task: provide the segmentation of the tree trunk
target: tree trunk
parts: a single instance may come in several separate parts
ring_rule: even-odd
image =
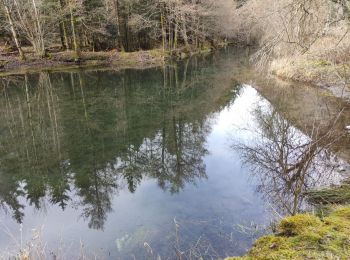
[[[36,22],[37,30],[37,37],[39,38],[38,41],[37,46],[37,50],[36,50],[40,57],[44,57],[46,55],[45,50],[44,38],[42,29],[40,20],[39,15],[35,1],[36,0],[32,0],[32,1],[34,12]]]
[[[4,2],[3,4],[5,8],[7,18],[10,25],[12,35],[14,39],[16,45],[17,51],[18,49],[19,55],[21,60],[25,60],[26,59],[23,51],[21,47],[21,44],[18,38],[17,33],[15,29],[11,15],[11,13],[8,7]]]
[[[120,48],[121,51],[125,51],[125,49],[122,42],[121,35],[120,30],[121,32],[120,21],[119,4],[119,0],[113,0],[115,16],[116,21],[117,35],[117,47]]]
[[[162,42],[163,52],[165,52],[166,46],[166,30],[164,24],[164,16],[162,12],[161,15],[161,22],[162,38]]]
[[[62,46],[64,50],[68,50],[69,48],[69,43],[67,33],[66,20],[65,22],[66,18],[65,16],[61,18],[60,25],[60,34]],[[65,5],[64,0],[61,0],[59,1],[61,9],[64,9],[65,7]]]
[[[187,32],[186,23],[185,15],[183,13],[182,18],[182,31],[181,29],[183,39],[187,50],[190,50],[190,46],[188,40]]]
[[[175,21],[174,30],[174,38],[173,49],[176,49],[177,48],[178,34],[178,16],[176,13],[175,16],[174,23]]]
[[[71,27],[73,39],[73,43],[74,47],[75,57],[74,57],[77,62],[80,58],[80,48],[79,44],[77,40],[75,24],[75,18],[73,12],[72,4],[70,2],[69,7],[70,13]]]

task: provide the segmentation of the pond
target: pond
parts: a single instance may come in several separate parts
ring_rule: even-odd
[[[279,140],[291,142],[284,158],[290,161],[288,174],[298,168],[295,156],[304,158],[304,147],[313,148],[316,137],[307,133],[310,127],[298,120],[295,109],[290,117],[280,104],[297,103],[298,95],[287,95],[288,101],[277,102],[276,95],[257,91],[252,82],[273,85],[278,83],[254,74],[247,64],[248,55],[245,51],[228,49],[203,57],[197,57],[179,62],[171,62],[163,68],[115,71],[108,69],[73,70],[68,72],[44,72],[2,79],[0,107],[0,251],[6,256],[22,248],[41,250],[48,256],[70,259],[82,256],[112,259],[206,259],[245,254],[256,238],[268,231],[268,226],[276,217],[301,211],[307,207],[303,195],[305,190],[339,178],[331,169],[341,161],[328,144],[315,148],[310,163],[296,174],[281,178],[280,168],[272,172],[264,160],[269,159],[272,166],[277,164]],[[306,111],[313,115],[322,112],[347,106],[308,88],[318,103]]]

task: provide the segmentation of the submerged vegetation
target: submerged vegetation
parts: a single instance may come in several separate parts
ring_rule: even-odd
[[[264,236],[257,240],[254,246],[245,257],[229,258],[226,260],[271,259],[348,259],[350,252],[350,206],[344,206],[338,207],[326,217],[319,217],[309,214],[300,214],[284,218],[278,226],[276,234]]]

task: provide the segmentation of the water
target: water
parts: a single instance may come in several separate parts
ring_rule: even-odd
[[[55,254],[69,259],[84,254],[101,258],[121,259],[174,258],[179,254],[207,259],[244,254],[256,238],[264,233],[273,216],[290,213],[291,207],[284,207],[293,201],[293,184],[289,186],[280,181],[278,187],[265,185],[262,176],[272,177],[265,172],[258,176],[256,163],[247,164],[241,147],[237,148],[237,143],[255,143],[259,136],[255,130],[261,126],[256,119],[257,106],[266,111],[274,111],[274,106],[249,85],[247,79],[252,79],[244,54],[229,51],[170,64],[164,68],[119,71],[105,70],[81,70],[68,72],[42,73],[3,79],[3,87],[0,99],[0,199],[1,251],[10,252],[26,245],[33,237],[33,229],[41,231],[38,240],[46,242],[46,254]],[[310,139],[301,131],[289,124],[303,143]],[[303,198],[299,192],[297,202],[292,208],[302,209]],[[281,203],[271,200],[279,191],[284,193]],[[287,122],[282,113],[277,112],[278,116]]]

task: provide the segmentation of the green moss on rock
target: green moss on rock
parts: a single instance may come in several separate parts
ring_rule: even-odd
[[[333,211],[330,215],[322,219],[310,214],[301,214],[283,219],[279,225],[277,233],[273,235],[265,236],[257,240],[254,246],[246,256],[233,258],[228,258],[227,260],[242,259],[240,260],[257,259],[350,259],[350,206],[345,207],[339,207]]]

